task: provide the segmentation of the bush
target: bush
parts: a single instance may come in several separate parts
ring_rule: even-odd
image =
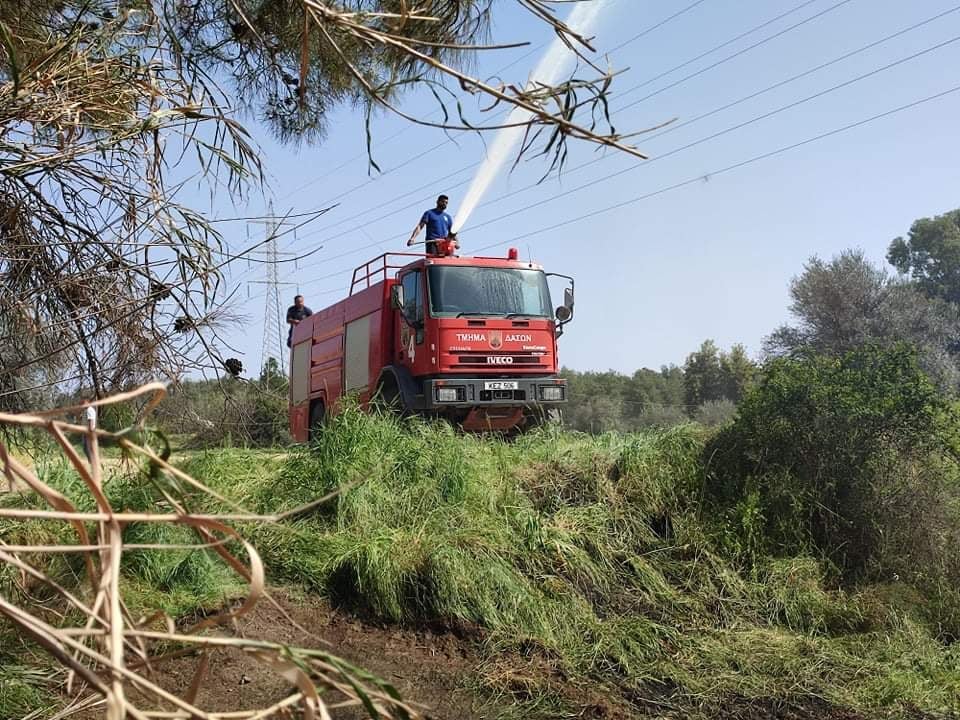
[[[725,424],[731,420],[736,412],[736,404],[730,400],[726,399],[705,402],[696,409],[695,418],[701,424],[708,427],[718,427]]]
[[[268,376],[252,382],[233,379],[218,381],[185,382],[178,386],[157,410],[155,418],[161,428],[169,433],[191,436],[190,444],[196,447],[207,447],[237,445],[267,447],[289,443],[287,408],[286,383],[285,379]]]
[[[811,549],[831,561],[844,579],[910,577],[925,583],[960,578],[956,565],[956,529],[960,513],[955,445],[956,419],[954,411],[919,368],[914,351],[902,346],[891,349],[866,347],[838,358],[777,359],[770,364],[762,384],[744,399],[735,422],[717,435],[705,451],[712,464],[707,489],[733,519],[733,540],[747,556],[801,554]]]
[[[631,424],[636,428],[668,428],[689,423],[690,419],[680,406],[649,405],[633,418]]]

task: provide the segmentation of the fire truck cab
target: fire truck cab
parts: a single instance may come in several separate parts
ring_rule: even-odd
[[[446,418],[468,431],[517,431],[538,425],[566,400],[566,382],[558,376],[557,341],[574,310],[573,278],[544,272],[541,266],[519,260],[515,248],[505,258],[438,256],[399,253],[382,255],[355,269],[349,297],[302,320],[293,330],[290,387],[290,428],[295,440],[305,442],[345,395],[356,394],[364,407],[376,402],[403,412]],[[566,282],[563,304],[553,310],[547,277],[560,277]]]

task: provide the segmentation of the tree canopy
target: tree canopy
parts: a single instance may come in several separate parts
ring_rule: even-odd
[[[901,273],[910,277],[918,287],[931,297],[940,298],[955,304],[960,304],[960,209],[930,218],[922,218],[915,221],[910,228],[907,238],[899,237],[891,242],[887,257],[889,262]]]
[[[960,335],[960,308],[935,297],[931,298],[911,283],[893,277],[867,260],[862,251],[848,250],[829,261],[814,257],[805,265],[803,272],[790,284],[791,312],[797,324],[779,327],[766,341],[766,349],[770,354],[797,356],[811,353],[837,357],[869,343],[888,347],[904,341],[917,348],[922,367],[944,388],[956,388],[960,378],[955,343]]]

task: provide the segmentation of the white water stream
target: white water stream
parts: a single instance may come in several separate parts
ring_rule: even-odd
[[[465,224],[494,179],[511,158],[523,136],[525,128],[521,126],[501,129],[488,147],[486,158],[476,174],[463,200],[460,204],[452,226],[454,232],[459,231]],[[573,61],[573,55],[560,38],[556,37],[552,42],[529,78],[529,82],[538,82],[551,85],[557,82]],[[589,2],[577,2],[564,22],[573,31],[588,38],[590,29],[604,7],[608,4],[608,0],[593,0]],[[505,124],[522,124],[530,119],[532,113],[516,107],[509,115]]]

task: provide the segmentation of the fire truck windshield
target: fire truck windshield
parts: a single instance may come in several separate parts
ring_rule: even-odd
[[[429,285],[431,310],[434,317],[454,317],[461,315],[527,316],[542,317],[552,316],[550,295],[545,275],[539,270],[487,267],[436,265],[429,267]]]

